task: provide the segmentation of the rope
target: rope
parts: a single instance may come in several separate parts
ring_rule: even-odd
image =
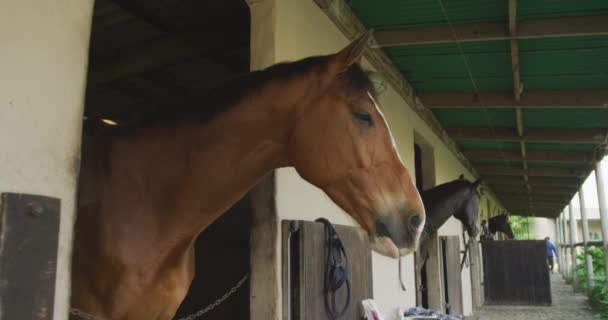
[[[458,48],[459,53],[462,59],[464,64],[470,81],[472,85],[475,96],[479,98],[479,90],[477,84],[473,75],[470,67],[469,62],[465,54],[460,41],[457,36],[452,22],[450,18],[444,5],[442,0],[438,0],[438,3],[441,9],[443,15],[446,22],[449,26],[452,34],[452,37]],[[491,135],[494,140],[500,147],[498,150],[500,151],[503,163],[508,166],[508,163],[501,144],[500,141],[496,140],[495,128],[487,110],[487,106],[482,106],[486,120],[489,126],[491,131]]]
[[[327,231],[327,255],[324,273],[324,294],[326,311],[331,320],[337,320],[344,316],[350,305],[351,291],[349,276],[350,276],[350,264],[344,247],[336,231],[331,223],[326,218],[318,218],[315,222],[320,222],[324,224]],[[346,287],[346,300],[343,307],[338,311],[336,304],[337,292],[345,285]]]

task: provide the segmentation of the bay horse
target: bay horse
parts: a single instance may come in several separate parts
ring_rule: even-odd
[[[275,168],[293,166],[301,177],[322,190],[368,233],[374,251],[394,259],[416,250],[425,220],[424,206],[408,172],[399,155],[387,124],[377,103],[373,85],[360,65],[368,34],[364,34],[336,54],[312,57],[290,63],[279,64],[234,80],[211,93],[201,105],[194,108],[182,106],[153,115],[142,124],[96,138],[96,142],[83,148],[72,266],[72,308],[100,318],[114,320],[167,320],[172,318],[187,292],[194,275],[194,241],[200,233],[251,189],[262,177]],[[72,313],[70,320],[82,319]]]
[[[417,263],[417,268],[419,271],[428,258],[428,253],[429,241],[434,238],[438,230],[452,215],[462,223],[470,237],[476,237],[479,231],[477,224],[479,213],[480,196],[477,189],[482,180],[481,179],[471,182],[465,179],[463,174],[457,180],[451,181],[426,190],[421,193],[422,200],[424,204],[426,215],[426,223],[423,230],[423,234],[420,240],[420,246],[419,253],[420,259]]]
[[[501,232],[506,235],[508,239],[514,239],[514,234],[511,228],[511,226],[508,220],[508,215],[503,214],[493,217],[488,220],[488,226],[490,231],[494,236],[497,232]]]

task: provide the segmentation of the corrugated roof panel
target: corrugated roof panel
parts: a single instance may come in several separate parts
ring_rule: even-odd
[[[527,163],[529,167],[554,167],[573,168],[580,168],[580,163],[559,162],[541,161],[528,161]]]
[[[525,89],[593,89],[606,87],[608,83],[608,36],[595,36],[593,37],[572,37],[547,39],[521,40],[520,45],[521,78]]]
[[[515,150],[515,149],[519,150],[520,146],[519,142],[492,141],[488,140],[489,141],[465,140],[458,140],[457,142],[459,146],[463,149],[481,149],[504,150]]]
[[[492,127],[516,127],[515,112],[513,109],[481,109],[459,108],[451,108],[449,109],[434,109],[433,112],[442,124],[447,127],[477,127],[481,126]]]
[[[489,90],[509,90],[512,85],[511,62],[509,41],[490,41],[488,42],[477,42],[463,43],[461,47],[463,55],[456,44],[445,44],[393,47],[385,50],[417,91],[473,91],[475,87],[480,91]]]
[[[575,144],[553,143],[529,143],[529,141],[526,145],[526,150],[537,151],[572,151],[589,152],[593,151],[595,145],[589,144]]]
[[[536,0],[534,1],[518,1],[518,10],[517,14],[519,18],[527,19],[536,18],[556,18],[566,16],[578,16],[597,15],[608,14],[608,1],[604,0],[586,0],[582,1],[562,0]]]
[[[348,2],[358,17],[363,21],[366,26],[381,29],[400,28],[398,27],[446,24],[446,19],[442,11],[438,0],[410,0],[406,1],[392,0],[353,0]],[[508,16],[508,1],[481,0],[457,1],[441,0],[444,6],[449,19],[453,23],[507,20]]]
[[[530,128],[565,128],[569,129],[584,128],[608,128],[608,108],[600,109],[588,109],[582,108],[564,109],[558,108],[560,109],[526,109],[524,112],[524,126]]]
[[[520,168],[522,167],[522,163],[521,161],[511,160],[496,160],[484,159],[482,160],[472,160],[472,163],[476,165],[503,165],[509,167],[513,167]]]

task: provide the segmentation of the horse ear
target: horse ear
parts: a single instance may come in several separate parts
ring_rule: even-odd
[[[337,68],[338,72],[342,72],[346,70],[354,64],[360,63],[363,55],[363,52],[367,43],[371,33],[368,31],[366,31],[346,47],[339,52],[335,54],[332,62]]]
[[[464,174],[462,174],[459,176],[459,180],[464,180]]]

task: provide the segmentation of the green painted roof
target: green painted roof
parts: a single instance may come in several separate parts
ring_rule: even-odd
[[[463,92],[470,93],[486,91],[513,92],[513,80],[510,41],[506,40],[468,42],[387,47],[383,49],[416,91],[430,94],[434,92]],[[587,90],[608,89],[608,35],[553,37],[519,40],[520,81],[523,85],[523,98],[529,90]],[[449,20],[452,24],[484,22],[504,23],[508,28],[508,1],[478,0],[461,1],[439,0],[352,0],[347,2],[366,27],[379,30],[426,26],[447,26]],[[523,129],[564,129],[605,128],[608,133],[608,108],[583,108],[575,105],[567,108],[523,108]],[[516,114],[514,108],[474,108],[464,105],[457,108],[433,108],[433,113],[444,127],[490,128],[516,128]],[[539,0],[535,1],[518,1],[517,20],[555,18],[571,16],[591,16],[608,15],[608,0]],[[593,144],[563,143],[525,143],[527,151],[581,152],[591,155],[597,146]],[[489,140],[461,140],[455,140],[461,150],[520,150],[520,143]],[[528,161],[529,167],[566,167],[589,168],[589,164],[548,161]],[[471,159],[474,165],[491,164],[521,168],[521,161]]]

